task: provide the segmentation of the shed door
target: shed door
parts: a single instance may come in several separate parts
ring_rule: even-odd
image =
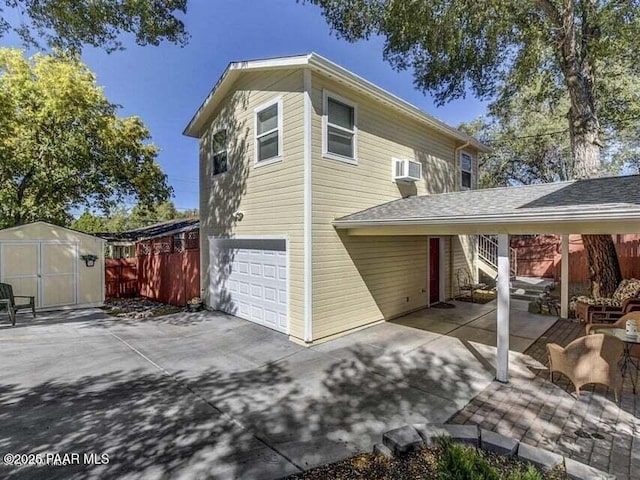
[[[21,295],[34,296],[36,300],[36,305],[40,306],[39,301],[40,287],[39,282],[39,267],[40,243],[23,243],[17,244],[5,243],[0,245],[0,275],[2,283],[12,284],[14,295]]]
[[[41,264],[42,306],[47,307],[69,305],[77,303],[76,296],[76,245],[68,243],[60,244],[59,243],[51,244],[42,243],[41,248]]]
[[[288,313],[287,260],[286,241],[282,239],[264,240],[222,239],[211,239],[210,257],[212,264],[211,284],[210,289],[212,306],[219,310],[279,331],[285,333],[288,329]]]
[[[11,284],[15,295],[35,296],[36,306],[40,308],[72,305],[77,303],[76,286],[76,271],[77,247],[75,243],[69,242],[58,242],[54,243],[42,242],[26,243],[6,243],[0,244],[0,275],[2,282]]]

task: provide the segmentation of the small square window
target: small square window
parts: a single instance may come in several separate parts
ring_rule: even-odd
[[[213,139],[213,175],[217,175],[227,171],[227,139],[226,130],[222,130],[214,134]]]

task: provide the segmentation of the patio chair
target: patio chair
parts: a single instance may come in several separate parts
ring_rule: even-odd
[[[592,331],[610,328],[616,328],[625,329],[627,320],[635,320],[639,331],[640,329],[640,311],[634,311],[626,314],[613,323],[598,324],[594,323],[588,324],[585,327],[586,334],[590,335]],[[640,358],[640,344],[628,345],[630,356]]]
[[[564,348],[554,343],[547,344],[549,363],[550,379],[553,383],[553,373],[558,372],[564,374],[576,388],[576,396],[580,399],[580,388],[587,384],[602,384],[613,388],[616,402],[618,401],[618,392],[621,387],[621,375],[618,363],[622,356],[624,348],[623,342],[614,336],[602,334],[593,334],[575,339]]]
[[[487,288],[487,285],[482,283],[474,283],[470,272],[464,268],[460,268],[456,270],[456,277],[458,290],[458,294],[457,299],[463,296],[466,296],[467,291],[472,302],[473,300],[475,291],[480,289]]]
[[[579,296],[572,300],[576,318],[592,324],[595,321],[615,321],[627,313],[634,311],[640,311],[640,280],[636,279],[626,279],[621,282],[611,298],[594,298],[586,296]]]
[[[31,309],[34,318],[36,318],[35,304],[35,300],[33,296],[14,295],[12,287],[10,284],[0,283],[0,310],[7,310],[11,324],[15,326],[16,320],[16,313],[21,310]],[[16,298],[21,299],[28,299],[28,303],[23,302],[19,303],[16,303]]]

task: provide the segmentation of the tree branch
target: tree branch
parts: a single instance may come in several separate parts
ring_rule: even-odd
[[[535,4],[537,5],[539,9],[543,11],[548,19],[557,27],[562,27],[562,22],[560,14],[556,8],[550,0],[535,0]]]

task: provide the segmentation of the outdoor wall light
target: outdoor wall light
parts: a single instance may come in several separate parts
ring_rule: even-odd
[[[86,263],[84,264],[88,267],[94,267],[95,263],[98,258],[98,256],[91,254],[86,254],[79,257]]]
[[[242,220],[244,217],[244,212],[238,211],[233,214],[235,220],[238,221],[242,221]]]

